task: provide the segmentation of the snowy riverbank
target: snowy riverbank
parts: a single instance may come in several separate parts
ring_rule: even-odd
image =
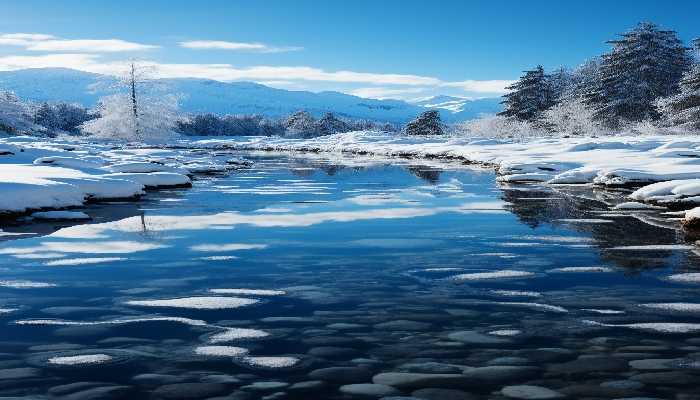
[[[605,187],[627,187],[637,189],[628,196],[630,201],[624,207],[640,209],[647,207],[641,203],[678,209],[688,209],[700,204],[700,136],[623,136],[592,138],[553,138],[537,139],[525,142],[511,142],[503,140],[474,139],[441,137],[413,137],[367,132],[351,132],[305,140],[276,138],[201,139],[190,144],[196,147],[229,148],[248,150],[337,153],[393,157],[458,160],[495,166],[498,181],[505,183],[539,182],[552,185],[595,185]],[[689,212],[688,220],[695,215]]]
[[[547,138],[524,142],[446,137],[411,137],[369,132],[351,132],[310,139],[255,137],[181,139],[168,148],[114,147],[105,143],[56,141],[23,137],[0,138],[0,189],[4,195],[0,200],[0,212],[16,213],[45,208],[57,209],[79,205],[91,200],[139,197],[146,188],[185,186],[190,185],[190,176],[202,173],[223,172],[236,167],[237,160],[227,160],[224,153],[218,155],[206,150],[248,150],[319,153],[460,161],[495,166],[500,183],[538,182],[551,185],[596,185],[604,187],[631,187],[637,189],[629,195],[624,207],[628,209],[644,209],[648,204],[676,209],[688,209],[700,204],[700,136],[628,136],[593,138]]]
[[[81,206],[87,202],[122,199],[135,199],[145,194],[145,190],[153,189],[191,186],[191,177],[198,174],[207,174],[224,172],[237,166],[223,160],[186,150],[177,150],[154,148],[116,147],[111,144],[63,140],[55,140],[26,137],[9,137],[0,139],[0,214],[19,214],[34,210],[47,209],[58,209]]]

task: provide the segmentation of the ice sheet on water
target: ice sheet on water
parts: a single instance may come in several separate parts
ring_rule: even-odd
[[[680,302],[676,303],[653,303],[641,304],[640,306],[653,309],[667,311],[683,312],[692,313],[696,313],[700,312],[700,303],[695,303]]]
[[[670,281],[680,283],[700,283],[700,273],[680,273],[678,274],[673,274],[665,278]]]
[[[217,289],[212,289],[208,290],[212,293],[219,294],[249,295],[264,296],[275,296],[284,295],[287,293],[282,290],[260,289],[234,288],[219,288]]]
[[[261,330],[246,328],[224,328],[226,329],[222,332],[211,335],[207,340],[211,343],[225,343],[227,342],[245,339],[255,339],[264,338],[270,336],[269,333]]]
[[[249,350],[245,348],[230,346],[200,346],[195,348],[194,352],[198,355],[208,356],[225,357],[240,357],[248,354]]]
[[[497,271],[468,273],[453,276],[451,279],[461,281],[476,281],[493,280],[506,279],[529,278],[536,276],[533,272],[514,270],[501,270]]]
[[[300,360],[295,357],[287,357],[281,356],[277,357],[273,356],[267,356],[263,357],[246,357],[242,360],[251,366],[256,367],[268,368],[272,369],[283,368],[289,368],[295,366]]]
[[[133,300],[127,301],[123,304],[134,306],[151,307],[183,308],[192,309],[210,310],[227,309],[231,309],[243,307],[261,302],[256,299],[233,297],[209,296],[196,296],[194,297],[187,297],[167,299],[145,300]]]
[[[59,326],[85,326],[108,325],[120,325],[137,323],[160,322],[172,322],[195,326],[207,326],[206,322],[202,320],[198,320],[182,317],[153,316],[151,317],[136,317],[99,321],[77,321],[54,319],[28,319],[15,321],[15,324],[22,325],[36,325]]]
[[[691,333],[700,332],[700,323],[686,323],[664,322],[639,323],[619,324],[609,324],[588,320],[584,320],[583,322],[589,325],[605,327],[621,328],[625,328],[663,333]]]
[[[587,267],[565,267],[550,269],[545,272],[552,273],[602,273],[613,272],[613,269],[607,267],[595,266],[591,266]]]
[[[24,280],[0,280],[0,287],[12,288],[17,289],[28,289],[47,288],[56,287],[57,285],[52,283],[40,282]]]
[[[48,364],[63,365],[71,366],[80,365],[86,365],[103,364],[108,362],[112,360],[112,357],[106,354],[87,354],[83,355],[67,356],[52,357],[47,360]]]
[[[88,258],[70,258],[48,261],[43,264],[49,266],[70,266],[89,265],[109,263],[126,260],[126,258],[120,257],[92,257]]]

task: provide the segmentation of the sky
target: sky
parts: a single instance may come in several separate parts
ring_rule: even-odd
[[[215,0],[209,1],[157,0],[141,1],[7,0],[0,3],[0,70],[51,67],[64,67],[99,73],[120,74],[131,59],[150,66],[158,76],[204,78],[225,81],[252,81],[288,90],[337,91],[366,97],[412,99],[441,94],[472,98],[497,96],[525,70],[540,64],[549,70],[563,66],[572,68],[610,48],[606,41],[644,21],[650,21],[678,32],[680,38],[687,42],[700,35],[700,1],[594,0],[580,1],[454,0],[426,1],[410,0]]]

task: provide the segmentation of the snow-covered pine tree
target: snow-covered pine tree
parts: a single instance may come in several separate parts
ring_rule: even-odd
[[[288,135],[295,136],[303,136],[314,135],[316,120],[307,111],[301,110],[290,115],[284,123]]]
[[[535,69],[526,71],[522,77],[515,83],[506,88],[510,91],[502,97],[505,99],[500,103],[504,105],[504,110],[498,114],[499,116],[514,117],[520,120],[530,121],[535,119],[545,110],[553,105],[553,98],[548,81],[542,66],[537,66]]]
[[[690,70],[684,74],[679,84],[680,92],[672,96],[666,97],[659,99],[656,105],[662,113],[666,123],[673,127],[679,128],[683,130],[700,131],[700,63],[696,62]],[[697,55],[700,55],[700,38],[693,40],[693,42]]]
[[[658,119],[660,115],[655,105],[656,99],[677,93],[680,79],[691,66],[691,59],[688,48],[683,45],[674,31],[662,30],[653,23],[642,22],[632,30],[621,35],[620,39],[608,41],[613,47],[610,52],[602,56],[596,85],[585,96],[585,101],[593,108],[595,118],[614,128],[627,121],[635,122]]]
[[[404,131],[407,135],[440,135],[444,134],[444,127],[441,121],[439,112],[435,110],[430,110],[422,113],[415,119],[406,124]]]
[[[550,106],[558,102],[564,98],[570,96],[574,85],[574,76],[572,72],[564,67],[561,67],[551,73],[546,75],[546,79],[548,87],[548,94],[550,97],[549,101],[552,103]]]
[[[338,118],[332,113],[327,113],[316,122],[316,134],[321,135],[328,135],[338,133],[342,133],[350,131],[351,129],[348,123]]]

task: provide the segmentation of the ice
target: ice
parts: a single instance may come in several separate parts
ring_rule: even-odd
[[[611,268],[596,266],[592,266],[590,267],[569,267],[555,268],[546,271],[549,273],[597,273],[614,272]]]
[[[212,293],[219,294],[249,295],[262,296],[275,296],[284,295],[287,293],[282,290],[251,289],[245,289],[241,288],[237,289],[233,288],[223,288],[219,289],[212,289],[208,290]]]
[[[118,257],[92,257],[88,258],[71,258],[56,260],[48,261],[43,264],[49,266],[70,266],[87,265],[107,263],[122,261],[126,258]]]
[[[499,302],[495,304],[506,306],[524,307],[528,308],[550,312],[563,313],[568,313],[568,310],[562,307],[546,304],[539,303],[521,302]]]
[[[659,251],[682,250],[689,250],[697,248],[691,245],[671,244],[665,245],[638,245],[622,246],[618,246],[609,248],[613,250],[626,251]]]
[[[496,295],[510,297],[540,297],[543,295],[538,292],[528,291],[506,290],[491,290],[490,292]]]
[[[125,304],[133,306],[152,307],[160,307],[181,308],[206,310],[227,309],[233,309],[251,305],[260,302],[256,299],[232,297],[206,296],[201,296],[199,297],[188,297],[168,299],[150,300],[136,300],[126,301]]]
[[[494,280],[503,279],[526,278],[530,278],[535,276],[535,274],[531,272],[514,270],[500,270],[500,271],[469,273],[461,274],[453,276],[451,279],[462,281],[473,281]]]
[[[137,323],[158,322],[173,322],[193,326],[207,326],[206,321],[180,317],[155,316],[153,317],[139,317],[119,319],[99,321],[76,321],[52,319],[33,319],[19,320],[15,321],[15,324],[22,325],[35,325],[58,326],[88,326],[111,325],[121,325]]]
[[[21,280],[0,280],[0,287],[12,288],[17,289],[28,289],[47,288],[56,287],[57,285],[52,283],[40,282]]]
[[[488,332],[489,335],[500,336],[515,336],[519,335],[523,332],[522,331],[515,329],[505,329],[501,330],[496,330]]]
[[[229,346],[200,346],[195,348],[194,352],[199,355],[209,356],[226,357],[240,357],[246,355],[249,351],[245,348]]]
[[[287,368],[295,366],[300,360],[294,357],[280,357],[268,356],[266,357],[246,357],[242,360],[246,363],[256,367],[271,368],[271,369],[278,368]]]
[[[243,250],[262,249],[266,248],[268,246],[261,244],[254,244],[232,243],[225,244],[208,244],[194,245],[190,247],[190,250],[200,252],[222,252]]]
[[[613,207],[613,209],[618,210],[652,210],[665,209],[665,207],[660,207],[642,203],[634,202],[624,202]]]
[[[182,174],[183,173],[187,173],[187,170],[175,168],[160,163],[152,162],[125,162],[115,164],[105,167],[105,169],[114,173],[144,173],[167,172]]]
[[[104,354],[85,354],[87,355],[65,356],[55,357],[49,358],[47,362],[50,364],[59,365],[65,365],[69,366],[89,364],[101,364],[106,363],[112,360],[111,356]]]
[[[625,312],[626,311],[607,309],[582,309],[582,311],[590,312],[603,315],[611,315],[624,314]]]
[[[691,333],[700,332],[700,323],[683,323],[663,322],[641,323],[619,324],[609,324],[597,322],[596,321],[584,320],[584,323],[595,326],[610,327],[616,327],[666,333]]]
[[[0,314],[6,314],[11,313],[18,310],[19,309],[13,308],[0,308]]]
[[[680,273],[671,275],[666,278],[670,281],[680,283],[700,283],[700,273]]]
[[[224,328],[227,330],[213,335],[209,338],[209,342],[214,343],[223,343],[237,340],[246,339],[257,339],[267,337],[271,334],[264,331],[255,329],[243,328]]]
[[[36,212],[30,215],[31,217],[36,219],[55,220],[86,220],[91,218],[90,216],[82,212],[70,211],[47,211],[45,212]]]
[[[700,303],[649,303],[647,304],[641,304],[640,306],[653,309],[669,311],[688,312],[696,313],[700,311]]]
[[[102,175],[107,178],[137,182],[148,188],[157,188],[170,187],[187,186],[191,185],[191,180],[187,175],[167,172],[153,172],[149,173],[116,173]]]

